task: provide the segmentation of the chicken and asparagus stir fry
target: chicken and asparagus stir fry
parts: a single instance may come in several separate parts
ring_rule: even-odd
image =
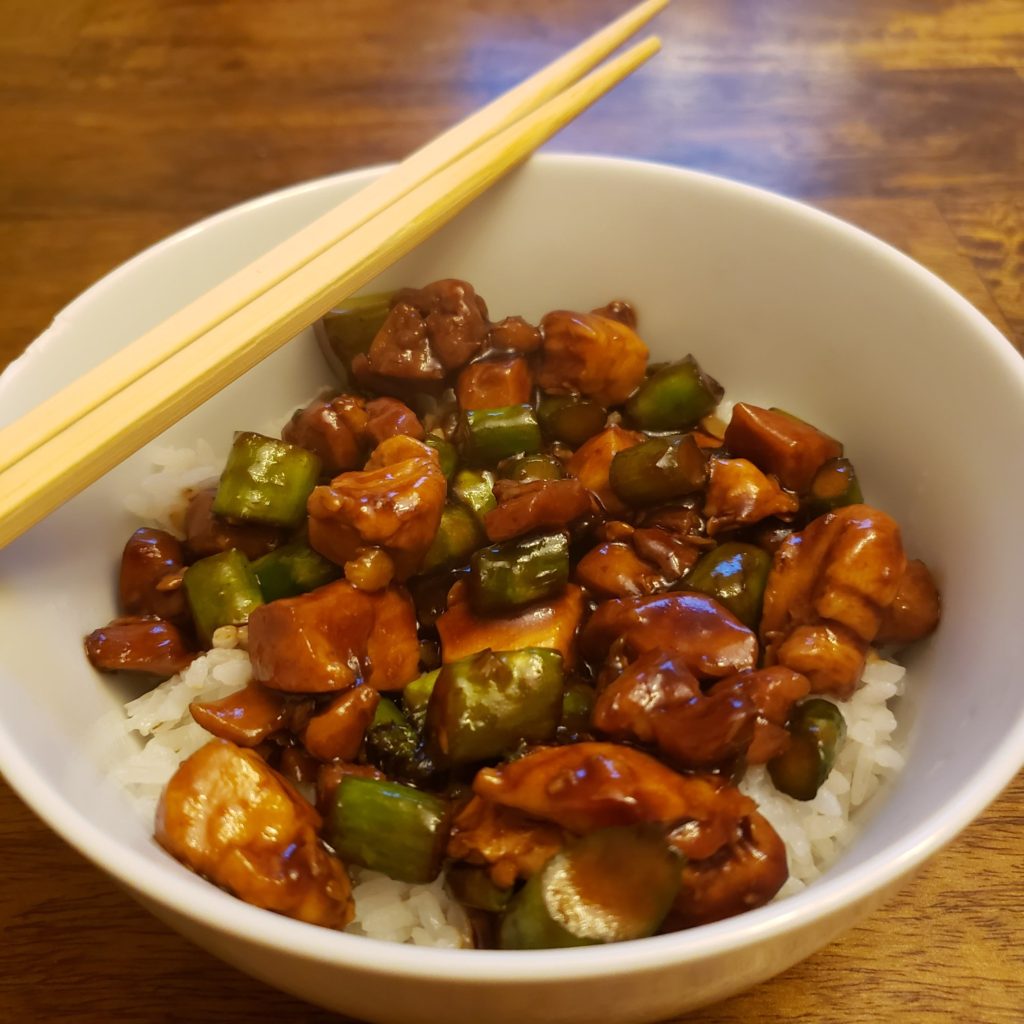
[[[908,559],[894,519],[866,503],[841,443],[789,412],[739,402],[725,423],[715,415],[724,390],[693,358],[652,366],[631,306],[620,301],[590,312],[553,311],[537,327],[515,316],[493,323],[482,300],[466,282],[445,279],[424,288],[353,300],[320,323],[321,344],[346,388],[298,410],[277,437],[238,433],[218,484],[190,495],[181,538],[141,528],[128,540],[120,567],[120,617],[85,641],[95,667],[170,676],[186,667],[225,628],[238,630],[251,657],[254,682],[227,697],[190,706],[212,739],[178,768],[157,808],[156,837],[182,863],[247,902],[326,927],[345,927],[354,912],[347,866],[359,865],[408,882],[428,882],[445,870],[449,889],[471,913],[478,944],[525,948],[604,943],[713,922],[769,902],[787,879],[786,846],[736,783],[748,765],[765,765],[776,788],[799,801],[815,797],[845,736],[838,705],[855,691],[871,646],[905,646],[934,630],[940,597],[925,563]]]

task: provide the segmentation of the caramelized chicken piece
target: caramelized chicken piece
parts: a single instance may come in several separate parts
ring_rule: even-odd
[[[585,486],[576,479],[542,480],[521,483],[511,480],[498,480],[492,489],[499,505],[485,515],[484,524],[488,538],[495,543],[538,530],[561,529],[597,510],[596,502]]]
[[[297,597],[280,599],[252,610],[248,625],[249,651],[256,680],[273,689],[287,692],[314,693],[344,690],[363,679],[376,690],[399,689],[418,674],[419,650],[414,607],[406,590],[397,586],[367,594],[342,579]]]
[[[533,381],[527,360],[518,356],[487,357],[469,364],[460,371],[455,388],[458,404],[462,410],[490,409],[529,403],[533,393]]]
[[[492,882],[503,887],[511,887],[517,879],[533,876],[564,844],[566,835],[562,829],[549,823],[533,819],[515,810],[495,804],[474,795],[454,817],[447,849],[448,857],[488,867]]]
[[[279,546],[286,538],[286,531],[276,527],[253,523],[235,524],[215,514],[212,509],[217,487],[211,487],[200,490],[193,494],[188,504],[185,519],[185,545],[190,562],[234,548],[240,550],[249,560],[254,560]]]
[[[734,459],[718,458],[710,461],[710,477],[705,500],[704,513],[708,517],[707,530],[709,536],[713,536],[720,531],[757,522],[769,516],[775,516],[783,520],[792,517],[800,507],[796,496],[784,492],[777,482],[763,473],[748,459]]]
[[[509,350],[525,354],[535,351],[541,347],[543,340],[540,330],[519,316],[511,316],[491,325],[487,340],[487,348]]]
[[[439,380],[448,372],[466,364],[479,352],[489,329],[486,305],[467,282],[448,279],[435,282],[421,289],[404,289],[397,293],[390,313],[373,341],[367,354],[367,366],[373,373],[406,379]]]
[[[283,440],[311,451],[320,458],[323,472],[330,476],[361,466],[364,456],[365,436],[369,420],[365,401],[360,397],[344,394],[329,400],[317,399],[304,408],[297,411],[283,429],[281,435]]]
[[[320,761],[355,761],[366,732],[371,723],[380,700],[378,692],[371,687],[357,685],[336,697],[325,710],[310,719],[302,735],[302,742],[308,752]]]
[[[436,626],[441,639],[443,662],[447,664],[489,648],[496,651],[514,650],[526,647],[543,647],[557,649],[562,655],[566,670],[570,670],[576,662],[576,635],[584,610],[582,590],[570,584],[555,598],[534,603],[507,615],[493,616],[479,615],[473,611],[465,582],[461,581],[451,588],[448,600],[448,610],[438,617]]]
[[[669,581],[649,562],[639,557],[632,544],[625,541],[600,543],[580,559],[575,568],[575,580],[600,598],[629,597],[652,594],[667,588]]]
[[[313,924],[342,929],[351,921],[354,911],[350,883],[342,863],[328,852],[317,837],[321,816],[287,782],[255,754],[223,740],[213,740],[182,763],[165,788],[157,810],[155,834],[157,841],[182,863],[248,903]]]
[[[249,683],[244,688],[218,700],[206,702],[192,702],[188,708],[194,720],[214,736],[244,747],[255,747],[286,726],[289,719],[289,708],[287,700],[279,693],[268,689],[257,683]]]
[[[609,480],[611,461],[618,452],[642,443],[647,438],[641,433],[628,430],[616,425],[607,428],[588,440],[576,450],[566,465],[567,474],[577,479],[597,497],[606,511],[612,514],[621,514],[627,511],[627,507],[612,490]]]
[[[340,566],[353,559],[360,548],[378,546],[393,559],[397,579],[404,580],[415,572],[434,539],[440,522],[447,489],[436,452],[427,445],[403,435],[386,439],[375,450],[364,471],[344,473],[334,478],[330,485],[315,488],[308,501],[310,546]]]
[[[895,598],[906,564],[899,528],[891,516],[862,504],[848,506],[822,516],[783,543],[776,552],[766,587],[760,633],[768,648],[776,646],[797,626],[826,622],[841,624],[864,643],[872,643],[880,627],[884,613]]]
[[[178,628],[171,623],[153,617],[122,617],[90,633],[85,639],[85,648],[90,664],[102,671],[138,671],[168,678],[186,668],[197,655],[189,647]]]
[[[579,313],[567,311],[554,311],[544,316],[541,327],[544,338],[538,384],[546,392],[557,394],[581,394],[606,406],[613,406],[625,401],[644,379],[649,350],[632,328],[621,322],[596,313]]]
[[[769,655],[781,664],[807,676],[813,693],[830,694],[843,701],[852,696],[863,673],[868,645],[840,624],[823,624],[798,626]]]
[[[141,528],[135,531],[126,543],[122,556],[119,579],[119,604],[122,614],[134,616],[154,616],[168,621],[187,622],[189,615],[182,583],[182,574],[185,562],[184,548],[179,540],[164,530]]]
[[[707,595],[689,592],[674,592],[663,595],[607,601],[600,605],[591,617],[581,634],[580,649],[585,659],[593,666],[606,665],[611,676],[617,676],[628,663],[648,651],[659,650],[679,656],[688,669],[700,678],[724,677],[755,666],[758,654],[757,638],[736,617]]]
[[[745,755],[747,764],[763,764],[785,751],[791,739],[785,727],[795,704],[810,693],[810,682],[805,676],[787,667],[780,665],[746,672],[716,684],[716,688],[736,681],[749,697],[757,711],[753,739]]]
[[[789,877],[785,844],[766,819],[754,810],[748,815],[742,818],[727,846],[709,858],[689,860],[682,869],[682,886],[671,911],[661,931],[672,931],[714,922],[762,906],[772,899]]]
[[[725,445],[732,454],[748,459],[765,472],[774,474],[784,487],[801,494],[809,489],[814,476],[825,462],[842,455],[843,447],[839,442],[797,418],[778,410],[761,408],[745,403],[736,403],[724,437]]]
[[[367,422],[365,427],[364,436],[370,448],[374,448],[389,438],[402,435],[422,441],[425,435],[424,428],[413,410],[402,402],[390,397],[382,397],[369,401],[366,405]]]
[[[475,778],[472,789],[482,798],[581,834],[605,827],[643,822],[660,822],[677,825],[686,856],[708,857],[732,838],[739,820],[755,811],[755,803],[714,776],[680,775],[641,751],[615,744],[587,742],[557,747],[541,748],[518,759],[493,768],[480,769]]]
[[[903,646],[929,635],[937,627],[941,613],[941,601],[939,591],[930,571],[924,562],[915,559],[908,562],[892,602],[884,612],[881,625],[875,640],[877,644]]]
[[[613,300],[602,307],[596,308],[591,311],[596,314],[616,321],[623,324],[631,329],[635,330],[638,322],[636,311],[631,304],[623,300]]]
[[[319,768],[321,763],[314,758],[300,745],[294,743],[281,750],[279,765],[277,771],[294,784],[299,784],[315,786]]]

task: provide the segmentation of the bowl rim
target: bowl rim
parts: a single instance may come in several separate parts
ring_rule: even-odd
[[[975,775],[961,785],[942,808],[917,827],[859,865],[822,878],[800,893],[750,912],[696,929],[601,947],[535,951],[449,950],[390,943],[323,929],[253,907],[204,882],[205,898],[196,901],[196,877],[175,861],[155,862],[100,829],[35,772],[0,722],[0,770],[21,799],[60,836],[102,870],[148,901],[215,931],[265,948],[296,954],[311,962],[338,964],[372,974],[417,979],[447,978],[471,985],[486,985],[498,981],[568,981],[694,962],[746,948],[849,909],[892,886],[948,842],[1000,794],[1024,763],[1024,714]],[[888,263],[893,273],[912,277],[971,332],[1017,381],[1024,401],[1024,360],[989,320],[942,280],[893,247],[841,219],[774,192],[711,175],[652,161],[595,155],[546,153],[533,157],[530,165],[623,174],[635,178],[671,176],[686,186],[724,190],[815,224]],[[163,257],[182,241],[269,205],[286,204],[301,196],[344,182],[358,184],[378,175],[390,165],[375,165],[298,183],[227,208],[155,243],[104,276],[60,311],[48,328],[0,376],[0,392],[14,384],[25,368],[46,357],[65,330],[74,328],[75,312],[119,289],[126,274],[140,263]]]

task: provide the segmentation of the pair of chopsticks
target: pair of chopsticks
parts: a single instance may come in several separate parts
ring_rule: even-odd
[[[149,331],[10,426],[0,430],[0,549],[249,369],[419,244],[553,135],[656,53],[661,46],[656,36],[644,40],[601,67],[596,66],[666,6],[668,0],[646,0],[554,62],[417,151],[399,165]]]

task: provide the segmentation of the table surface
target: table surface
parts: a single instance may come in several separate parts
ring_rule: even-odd
[[[225,206],[293,182],[401,156],[550,59],[623,9],[617,0],[180,0],[0,0],[0,367],[17,355],[67,301],[108,270],[159,238]],[[657,23],[666,49],[649,67],[566,130],[552,148],[641,156],[722,174],[804,199],[866,228],[913,256],[965,295],[1020,348],[1024,330],[1024,1],[1002,0],[679,0]],[[809,960],[751,991],[687,1019],[708,1024],[833,1020],[854,1024],[961,1019],[982,1024],[1024,1020],[1024,871],[1024,776],[887,907]],[[0,1018],[92,1022],[275,1018],[311,1021],[339,1020],[238,974],[165,929],[47,829],[0,782],[0,929]]]

